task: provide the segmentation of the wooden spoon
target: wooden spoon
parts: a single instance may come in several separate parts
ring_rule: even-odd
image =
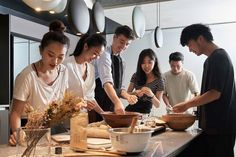
[[[135,127],[137,123],[138,117],[133,117],[132,121],[131,126],[128,131],[129,133],[133,133]]]

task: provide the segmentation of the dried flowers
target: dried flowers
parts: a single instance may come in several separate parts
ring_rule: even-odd
[[[26,149],[22,155],[22,157],[24,156],[29,157],[31,153],[37,144],[40,139],[44,136],[46,132],[44,131],[38,131],[38,129],[43,128],[49,128],[55,126],[59,124],[64,120],[68,119],[79,113],[81,107],[85,107],[86,103],[83,99],[79,98],[75,98],[72,94],[68,93],[67,92],[62,100],[51,102],[48,107],[44,113],[39,113],[31,108],[29,107],[30,111],[28,114],[28,121],[25,127],[27,129],[32,129],[32,132],[27,133],[23,136],[21,136],[25,138],[23,140],[25,140],[30,139],[30,143],[28,144]],[[19,139],[19,141],[22,141],[22,139]]]

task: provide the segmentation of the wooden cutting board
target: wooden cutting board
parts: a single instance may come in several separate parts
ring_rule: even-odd
[[[88,148],[95,149],[106,148],[110,148],[112,146],[111,143],[110,139],[96,138],[87,138],[87,140]],[[54,141],[58,143],[63,142],[69,142],[70,140],[70,135],[53,135],[51,136]]]
[[[112,146],[110,139],[95,138],[87,138],[88,149],[89,148],[94,149],[109,148]]]
[[[70,135],[52,135],[51,137],[54,141],[59,143],[60,142],[65,142],[70,141]]]

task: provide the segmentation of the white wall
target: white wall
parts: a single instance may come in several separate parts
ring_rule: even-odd
[[[30,21],[24,19],[11,15],[11,25],[10,23],[11,29],[10,27],[11,32],[17,33],[20,34],[31,37],[41,40],[44,34],[48,32],[48,30],[49,30],[47,26],[43,25]],[[68,33],[65,33],[65,34],[70,40],[70,47],[68,51],[69,54],[73,52],[78,40],[79,40],[79,37]]]
[[[204,23],[216,23],[229,22],[236,21],[236,10],[235,8],[236,4],[236,0],[171,0],[173,1],[160,2],[160,24],[162,28],[176,27],[185,26],[190,24],[194,22],[195,23],[199,22]],[[105,9],[105,16],[119,23],[132,27],[132,13],[134,6],[130,6],[126,7],[117,8],[109,9]],[[140,6],[146,18],[146,30],[154,29],[158,25],[157,3],[151,3],[149,4],[140,5]]]

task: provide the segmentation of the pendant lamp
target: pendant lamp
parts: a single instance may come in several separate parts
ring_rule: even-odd
[[[160,26],[160,4],[159,0],[158,0],[157,7],[157,20],[158,24],[155,29],[154,32],[154,41],[157,48],[159,48],[163,46],[163,35],[162,30]]]
[[[66,7],[67,3],[67,0],[61,0],[61,2],[54,8],[49,11],[52,11],[56,13],[60,13],[63,12]]]
[[[47,0],[24,0],[22,1],[30,7],[36,10],[37,11],[48,11],[52,9],[57,7],[61,1],[62,0],[49,0],[51,1]]]
[[[105,18],[104,11],[102,6],[99,2],[95,2],[92,9],[93,19],[94,26],[97,32],[97,33],[101,33],[104,32],[105,26]]]
[[[145,17],[140,7],[138,6],[137,6],[133,9],[132,16],[132,23],[134,32],[136,37],[138,38],[142,38],[145,33]]]
[[[85,0],[72,0],[69,2],[68,9],[68,21],[74,33],[79,35],[87,33],[88,30],[90,25],[90,20],[89,11],[84,1]]]

